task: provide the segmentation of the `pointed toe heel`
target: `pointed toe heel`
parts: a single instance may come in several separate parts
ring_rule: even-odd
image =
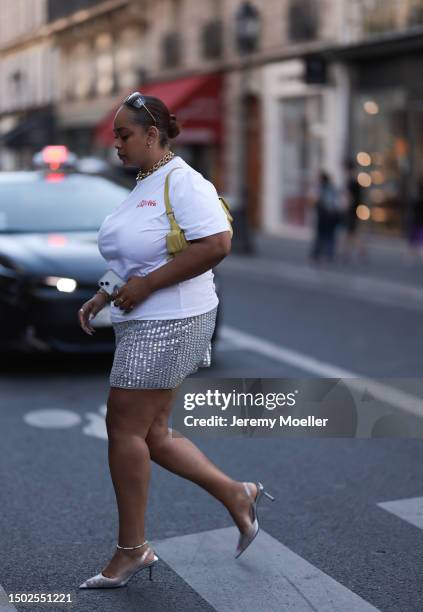
[[[238,558],[248,547],[258,534],[260,526],[259,527],[258,515],[257,511],[259,502],[263,495],[272,501],[276,499],[268,492],[264,488],[261,482],[256,482],[257,492],[255,499],[253,497],[248,487],[247,483],[243,482],[244,488],[248,496],[253,500],[250,507],[250,516],[252,523],[251,530],[245,534],[241,533],[239,537],[238,544],[235,553],[235,558]]]
[[[149,545],[147,549],[140,558],[134,568],[129,570],[125,570],[121,575],[112,578],[104,576],[102,572],[88,579],[79,586],[80,589],[111,588],[123,587],[128,583],[130,579],[143,569],[149,569],[149,580],[152,580],[152,573],[153,567],[159,559],[155,554],[152,561],[146,564],[144,561],[150,549]],[[117,548],[127,550],[132,550],[145,545],[149,541],[145,541],[143,544],[133,547],[124,547],[117,545]]]
[[[275,501],[275,499],[272,495],[267,492],[268,491],[263,490],[263,494],[267,497],[272,501]]]

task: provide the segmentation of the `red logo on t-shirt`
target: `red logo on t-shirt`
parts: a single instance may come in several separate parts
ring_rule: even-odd
[[[153,200],[143,200],[137,205],[137,207],[141,207],[150,206],[148,207],[156,206],[157,204],[157,202]]]

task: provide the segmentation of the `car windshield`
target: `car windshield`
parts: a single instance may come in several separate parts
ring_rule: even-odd
[[[127,196],[129,192],[126,188],[117,185],[101,177],[92,177],[77,175],[70,175],[58,180],[46,180],[37,178],[32,181],[14,181],[10,180],[2,182],[0,173],[0,233],[25,232],[78,231],[97,231],[106,216],[110,214]]]

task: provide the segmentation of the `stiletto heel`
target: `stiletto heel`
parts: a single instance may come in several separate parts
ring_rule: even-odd
[[[125,570],[121,575],[111,578],[104,576],[102,572],[90,578],[80,585],[79,588],[113,588],[125,586],[134,575],[143,569],[149,568],[149,580],[152,580],[152,571],[154,564],[160,559],[154,554],[152,561],[146,564],[144,560],[151,549],[149,545],[147,549],[137,561],[134,568]],[[134,547],[124,547],[117,545],[117,548],[127,550],[131,550],[139,548],[148,543],[147,539],[144,543]]]
[[[264,495],[268,497],[271,501],[275,501],[275,498],[267,492],[268,491],[263,490]]]
[[[252,523],[252,529],[246,534],[241,533],[239,537],[238,544],[236,549],[235,558],[238,558],[246,549],[251,543],[257,535],[259,531],[258,513],[257,512],[258,504],[263,495],[272,501],[275,501],[275,498],[265,490],[261,482],[256,482],[257,494],[250,507],[250,515]],[[243,482],[244,487],[249,497],[252,497],[250,490],[245,482]]]

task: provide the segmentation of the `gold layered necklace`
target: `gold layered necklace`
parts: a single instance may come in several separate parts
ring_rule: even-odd
[[[170,161],[175,155],[173,151],[168,151],[165,155],[148,170],[146,171],[139,171],[136,177],[137,182],[145,178]]]

